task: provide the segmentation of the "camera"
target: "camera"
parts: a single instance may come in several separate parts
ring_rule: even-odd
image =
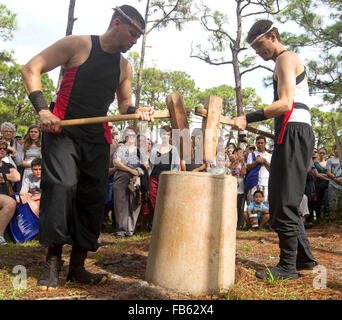
[[[241,143],[239,142],[243,143],[246,143],[245,138],[246,138],[246,134],[238,134],[238,142]]]

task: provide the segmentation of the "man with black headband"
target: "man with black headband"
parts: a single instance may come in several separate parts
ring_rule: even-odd
[[[256,277],[263,278],[278,277],[282,279],[289,278],[298,278],[298,269],[313,269],[317,262],[313,256],[304,226],[299,213],[299,208],[304,192],[307,173],[314,145],[314,137],[311,126],[311,117],[308,105],[309,99],[308,83],[304,65],[296,53],[287,51],[280,41],[278,30],[269,20],[260,20],[253,25],[248,34],[247,41],[260,57],[267,61],[272,59],[275,63],[275,69],[273,77],[274,89],[274,102],[265,108],[234,119],[236,128],[243,131],[249,123],[261,121],[271,118],[275,118],[275,146],[270,167],[269,190],[269,198],[270,222],[273,229],[279,234],[280,259],[278,265],[265,271],[256,271]]]
[[[120,113],[139,113],[142,120],[153,121],[153,110],[149,108],[136,108],[132,106],[132,66],[121,54],[126,52],[135,44],[145,28],[145,21],[136,9],[126,4],[115,9],[110,25],[106,32],[99,36],[79,36],[71,35],[60,40],[31,59],[22,69],[25,88],[33,105],[40,117],[41,125],[44,132],[42,142],[42,178],[41,182],[42,192],[40,207],[40,226],[39,237],[40,243],[48,248],[45,267],[37,285],[44,289],[57,288],[58,278],[62,263],[61,257],[63,244],[72,244],[67,281],[91,284],[101,283],[107,279],[107,275],[90,273],[83,268],[88,251],[97,251],[98,243],[104,209],[109,161],[109,145],[111,141],[111,134],[107,123],[60,128],[60,120],[105,116],[116,94]],[[41,74],[49,71],[61,65],[64,69],[63,79],[55,103],[49,109],[42,93]]]

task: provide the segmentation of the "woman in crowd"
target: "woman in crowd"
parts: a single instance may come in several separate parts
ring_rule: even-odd
[[[149,167],[150,180],[149,191],[151,208],[150,217],[150,221],[148,230],[151,231],[152,229],[152,225],[153,215],[155,207],[160,174],[164,171],[178,171],[180,166],[180,160],[177,148],[172,146],[172,130],[170,126],[165,125],[160,129],[161,144],[158,144],[153,147],[150,154],[150,169]]]
[[[8,144],[6,140],[1,140],[0,143],[0,245],[6,245],[7,243],[4,238],[4,233],[7,226],[14,214],[16,206],[16,201],[9,196],[12,191],[12,184],[16,182],[20,181],[20,175],[16,168],[11,164],[3,161],[7,154],[8,148]]]
[[[322,204],[324,208],[323,210],[324,216],[328,216],[328,203],[327,192],[329,183],[329,179],[327,175],[326,165],[327,159],[326,160],[327,154],[327,150],[323,147],[318,150],[318,159],[314,163],[315,168],[314,173],[316,177],[316,181],[315,185],[317,201],[316,202],[316,216],[318,220],[321,216]]]
[[[28,175],[32,174],[31,165],[32,160],[37,158],[41,158],[41,131],[38,125],[31,125],[28,130],[28,131],[24,137],[23,152],[24,150],[24,159],[21,164],[21,166],[25,168],[22,179],[22,182]]]
[[[139,194],[136,189],[139,182],[139,177],[147,173],[142,167],[148,168],[148,160],[146,155],[142,150],[138,150],[136,143],[136,133],[134,128],[129,127],[124,130],[124,145],[118,147],[113,156],[114,167],[117,169],[114,174],[113,193],[114,191],[114,202],[115,230],[116,228],[115,235],[117,238],[121,238],[125,236],[133,236],[141,205],[141,201],[139,201]]]
[[[19,142],[14,139],[14,134],[15,136],[16,129],[15,125],[9,122],[4,122],[1,126],[1,132],[3,139],[8,144],[7,151],[7,155],[3,158],[3,162],[11,163],[15,169],[16,168],[22,176],[22,171],[20,165],[23,159],[23,150],[22,146]],[[15,192],[19,192],[21,187],[20,181],[13,184],[13,189]]]
[[[237,178],[238,182],[238,187],[237,194],[238,192],[237,203],[237,229],[240,230],[243,228],[244,222],[244,207],[245,201],[244,182],[244,178],[247,172],[242,149],[239,147],[234,149],[231,159],[231,163],[229,167],[233,176]]]

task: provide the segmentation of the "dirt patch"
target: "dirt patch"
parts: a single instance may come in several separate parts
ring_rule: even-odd
[[[44,264],[45,256],[45,249],[35,240],[22,245],[10,243],[7,247],[0,247],[0,299],[38,300],[42,299],[55,300],[201,300],[241,299],[294,300],[342,300],[342,230],[341,226],[326,223],[307,230],[313,253],[321,266],[320,270],[300,272],[301,277],[297,280],[271,281],[259,280],[254,276],[255,270],[264,269],[265,265],[272,266],[278,262],[279,251],[277,235],[270,231],[237,231],[236,265],[235,272],[235,283],[230,291],[211,295],[193,295],[159,287],[145,281],[145,272],[151,235],[147,233],[139,233],[134,237],[117,240],[113,235],[109,227],[100,235],[101,246],[96,253],[90,252],[86,261],[86,268],[91,272],[105,272],[109,274],[109,281],[105,284],[95,287],[70,283],[66,283],[65,279],[68,271],[69,255],[72,247],[65,245],[63,251],[64,264],[60,274],[60,287],[52,291],[41,291],[36,287],[36,283]],[[24,265],[27,271],[27,289],[15,290],[12,285],[15,275],[12,269],[17,265]]]

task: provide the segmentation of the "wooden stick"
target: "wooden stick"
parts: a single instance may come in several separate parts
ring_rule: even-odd
[[[202,122],[203,142],[204,160],[209,163],[213,163],[216,157],[217,152],[218,136],[218,130],[220,126],[220,117],[222,110],[222,99],[216,96],[209,96],[204,99],[204,104],[206,115]]]
[[[123,114],[121,115],[117,115],[100,117],[86,118],[77,119],[65,120],[61,120],[61,127],[77,125],[98,124],[98,123],[111,122],[125,121],[132,120],[139,120],[141,115],[137,114]],[[156,119],[166,118],[170,118],[170,115],[169,110],[158,110],[154,112],[153,117]]]
[[[247,126],[245,130],[261,135],[262,135],[271,139],[275,139],[274,135],[270,133],[264,131],[248,126]],[[233,128],[234,124],[234,121],[228,117],[226,116],[221,115],[220,118],[220,123],[226,124],[232,126]],[[202,108],[197,108],[199,107],[195,108],[195,114],[199,116],[206,117],[207,117],[207,110]]]
[[[187,118],[188,114],[187,110],[184,106],[184,103],[182,95],[178,93],[173,93],[168,95],[166,99],[166,104],[169,111],[172,129],[177,129],[179,130],[173,133],[173,137],[176,143],[181,160],[187,160],[191,161],[191,140],[188,121]]]

